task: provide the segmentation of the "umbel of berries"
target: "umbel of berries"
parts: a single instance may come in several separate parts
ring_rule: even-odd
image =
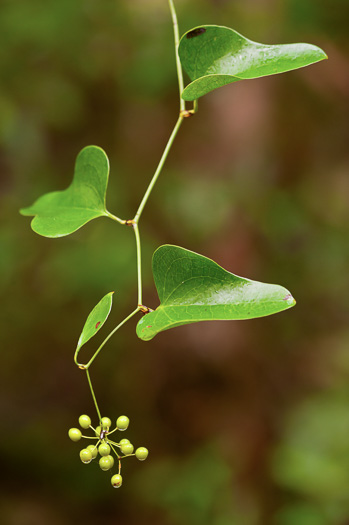
[[[79,425],[84,430],[92,430],[93,435],[89,436],[83,434],[79,428],[69,428],[68,435],[72,441],[77,442],[83,439],[94,441],[81,450],[79,454],[82,462],[86,464],[90,463],[99,456],[99,465],[102,471],[107,471],[111,470],[115,467],[118,471],[111,477],[111,483],[114,488],[118,488],[122,485],[121,466],[121,461],[127,457],[134,456],[141,461],[145,460],[148,455],[148,450],[144,447],[139,447],[134,451],[134,445],[125,437],[119,441],[113,440],[109,437],[117,431],[125,431],[129,425],[129,418],[123,415],[118,417],[115,428],[112,428],[112,422],[110,418],[104,417],[99,421],[99,425],[95,428],[92,426],[90,417],[84,414],[79,417]]]

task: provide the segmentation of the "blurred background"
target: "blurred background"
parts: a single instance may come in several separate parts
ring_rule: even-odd
[[[1,332],[1,469],[0,520],[5,525],[69,525],[77,522],[134,525],[349,525],[349,205],[349,41],[348,37],[349,3],[345,0],[176,0],[181,33],[203,23],[226,25],[261,43],[309,42],[323,47],[330,59],[297,72],[227,86],[199,100],[199,114],[185,122],[140,223],[143,251],[144,303],[153,308],[158,304],[151,273],[151,254],[161,244],[174,243],[209,257],[237,275],[286,286],[298,301],[295,309],[263,319],[239,322],[200,323],[164,332],[146,344],[135,337],[135,319],[113,337],[90,371],[102,413],[114,420],[124,413],[132,422],[124,437],[151,450],[147,462],[128,459],[123,465],[124,485],[118,492],[111,488],[110,477],[95,464],[84,466],[79,459],[80,444],[69,442],[67,432],[83,412],[96,419],[85,375],[73,365],[74,348],[88,313],[104,294],[115,289],[113,312],[101,333],[84,350],[86,358],[136,303],[136,270],[133,232],[103,218],[92,222],[70,237],[54,240],[38,237],[18,211],[46,192],[66,188],[71,181],[76,155],[86,145],[97,144],[107,152],[112,166],[106,206],[124,219],[133,217],[178,116],[178,93],[170,15],[166,0],[2,0],[0,6],[0,281],[2,297]]]

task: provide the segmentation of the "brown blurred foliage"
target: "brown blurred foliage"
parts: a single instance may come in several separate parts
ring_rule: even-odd
[[[133,214],[152,175],[178,114],[178,94],[170,16],[166,0],[44,0],[2,0],[0,7],[0,225],[2,314],[1,319],[1,479],[0,518],[5,525],[69,525],[75,522],[144,525],[348,525],[349,521],[349,332],[348,323],[349,127],[349,3],[344,0],[176,0],[181,32],[206,22],[230,26],[253,40],[267,43],[312,42],[327,51],[330,60],[305,69],[275,77],[233,84],[201,99],[197,116],[186,121],[141,221],[146,305],[156,307],[157,301],[151,275],[151,254],[160,244],[171,243],[202,253],[238,275],[287,286],[298,301],[295,309],[268,318],[241,322],[200,323],[160,334],[148,344],[136,339],[134,321],[114,337],[98,359],[91,374],[103,414],[115,418],[124,412],[131,418],[128,439],[151,450],[146,463],[125,461],[123,488],[113,491],[107,474],[79,463],[79,446],[68,441],[67,432],[81,413],[95,414],[84,375],[72,364],[75,345],[87,314],[104,294],[115,289],[114,307],[104,334],[130,311],[136,299],[135,248],[131,232],[101,218],[70,237],[52,241],[35,235],[17,211],[44,193],[69,185],[76,155],[83,146],[94,143],[106,150],[112,164],[107,208],[125,218]]]

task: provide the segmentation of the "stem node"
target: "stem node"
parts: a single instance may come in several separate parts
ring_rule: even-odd
[[[147,314],[153,311],[154,310],[150,308],[140,304],[138,306],[140,312],[144,314]]]
[[[187,118],[193,116],[195,114],[194,110],[184,110],[180,111],[180,116],[184,118]]]

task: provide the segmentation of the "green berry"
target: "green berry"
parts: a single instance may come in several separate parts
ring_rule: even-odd
[[[80,458],[83,463],[87,464],[91,462],[92,460],[92,453],[90,450],[86,449],[82,449],[80,452]]]
[[[85,448],[90,451],[92,455],[92,459],[95,459],[96,458],[98,454],[98,450],[96,446],[94,445],[89,445]]]
[[[96,434],[99,438],[100,437],[101,429],[101,427],[99,426],[97,426],[96,430]]]
[[[111,465],[110,469],[111,468],[114,466],[114,457],[110,455],[108,455],[107,458],[108,458]]]
[[[101,420],[101,426],[103,430],[106,430],[111,427],[112,424],[110,418],[106,417],[103,417]]]
[[[103,443],[99,446],[98,450],[101,456],[108,456],[110,453],[110,447],[107,443]]]
[[[147,449],[144,447],[139,447],[138,449],[137,447],[135,454],[137,458],[138,459],[142,461],[146,459],[149,453]]]
[[[71,440],[75,442],[79,441],[81,439],[82,435],[81,431],[79,429],[75,428],[70,428],[68,432],[68,435]]]
[[[111,479],[111,483],[114,488],[119,488],[122,484],[122,476],[119,474],[114,474]]]
[[[89,428],[91,424],[91,420],[89,416],[87,415],[81,415],[79,418],[79,422],[80,426],[84,429],[88,429]]]
[[[126,455],[132,454],[134,449],[134,446],[130,443],[126,443],[121,446],[121,452]]]
[[[130,443],[131,442],[127,439],[125,438],[123,439],[119,442],[120,447],[121,445],[122,447],[122,445]]]
[[[117,419],[116,424],[117,428],[122,431],[127,429],[129,425],[129,418],[126,416],[121,416]]]
[[[99,463],[100,468],[104,471],[111,469],[114,463],[114,459],[111,456],[107,455],[109,456],[104,456],[100,458]]]

